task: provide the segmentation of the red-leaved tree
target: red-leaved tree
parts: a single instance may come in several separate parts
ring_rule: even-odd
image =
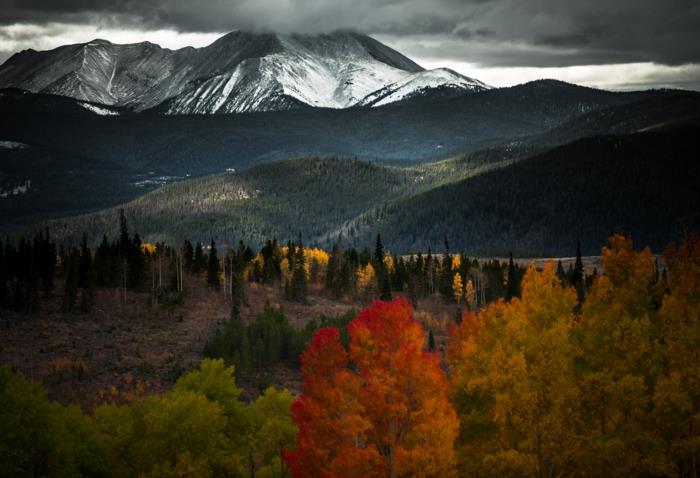
[[[295,477],[358,477],[451,476],[454,472],[453,443],[458,432],[458,419],[447,397],[448,385],[437,355],[424,350],[425,337],[422,328],[414,319],[410,304],[401,298],[388,302],[375,302],[348,325],[350,340],[349,351],[340,344],[338,329],[328,328],[319,330],[301,357],[303,380],[301,397],[292,405],[292,415],[299,429],[296,450],[286,452],[285,457]]]

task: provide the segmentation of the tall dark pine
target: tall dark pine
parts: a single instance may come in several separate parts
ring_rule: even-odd
[[[119,240],[119,245],[122,251],[127,251],[130,246],[130,240],[129,236],[127,223],[123,209],[120,209],[119,216],[119,223],[120,223],[119,227],[120,231]]]
[[[519,297],[520,293],[520,286],[518,274],[514,262],[512,253],[510,253],[509,258],[508,270],[507,277],[507,281],[506,300],[510,300],[514,297]]]
[[[452,258],[449,251],[449,245],[446,235],[444,241],[445,252],[442,263],[442,268],[439,285],[439,291],[445,301],[450,302],[454,301],[453,286],[453,279],[454,275],[452,269]]]
[[[308,285],[305,268],[305,260],[302,242],[300,237],[294,253],[294,260],[292,268],[292,274],[290,288],[290,294],[292,299],[301,302],[305,302],[308,289]]]
[[[392,299],[391,284],[389,274],[384,259],[384,250],[380,235],[378,233],[377,237],[374,257],[376,278],[378,282],[380,295],[380,300],[389,301]]]
[[[182,259],[183,263],[183,267],[186,271],[191,272],[193,271],[194,257],[195,251],[194,253],[194,248],[192,244],[189,240],[184,240],[181,249]]]
[[[145,272],[146,260],[142,248],[142,242],[138,234],[136,232],[130,246],[129,255],[128,275],[129,279],[129,284],[132,289],[137,291],[142,290],[145,277]]]
[[[82,288],[88,287],[87,286],[92,266],[92,257],[91,252],[88,246],[87,235],[84,233],[81,240],[80,259],[78,271],[77,287]]]
[[[196,274],[201,274],[204,270],[206,264],[206,260],[204,256],[203,249],[201,242],[197,242],[194,252],[194,255],[192,267],[192,272]]]
[[[0,313],[7,307],[8,303],[9,294],[9,290],[7,286],[8,277],[7,262],[5,256],[5,249],[1,239],[0,241]]]
[[[212,239],[210,247],[210,251],[209,256],[207,267],[207,283],[210,287],[214,288],[218,288],[220,286],[219,269],[219,263],[218,254],[216,249],[214,240]]]
[[[377,236],[375,248],[374,259],[377,266],[378,267],[379,265],[384,263],[384,251],[383,246],[380,235],[379,233]]]
[[[579,302],[583,302],[585,294],[584,287],[584,271],[582,261],[580,241],[577,241],[576,258],[572,276],[572,284],[576,290]]]

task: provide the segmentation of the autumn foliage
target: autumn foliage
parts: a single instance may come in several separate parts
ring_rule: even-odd
[[[447,380],[440,367],[438,357],[424,350],[425,337],[420,325],[414,320],[411,306],[402,298],[388,302],[375,302],[348,325],[350,344],[347,351],[340,343],[338,330],[329,328],[318,331],[301,358],[303,375],[302,396],[292,405],[292,416],[298,427],[297,449],[286,454],[293,476],[344,477],[450,476],[454,470],[453,443],[457,433],[458,421],[447,396]]]
[[[588,291],[583,306],[578,308],[575,289],[563,286],[552,264],[540,270],[530,266],[522,283],[522,299],[495,302],[479,314],[465,314],[462,324],[450,330],[448,359],[452,375],[452,400],[460,418],[460,435],[456,446],[461,474],[475,476],[698,476],[700,442],[700,240],[691,237],[678,248],[672,247],[664,254],[668,275],[659,271],[650,249],[634,250],[630,239],[613,235],[602,252],[601,263],[605,274],[597,277]]]

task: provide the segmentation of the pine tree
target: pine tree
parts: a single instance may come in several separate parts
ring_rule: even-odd
[[[577,294],[578,302],[581,303],[583,302],[585,294],[584,287],[584,271],[582,261],[580,241],[577,241],[576,258],[572,276],[572,284],[576,290]]]
[[[193,268],[195,259],[194,254],[195,254],[193,244],[188,240],[184,240],[182,244],[181,250],[183,265],[182,263],[183,269],[189,272],[193,272]]]
[[[455,297],[453,291],[453,281],[452,258],[447,249],[442,262],[442,267],[439,286],[439,291],[445,301],[449,302],[453,301]],[[445,238],[445,243],[447,246],[447,241]]]
[[[564,283],[567,279],[566,273],[562,264],[561,260],[558,260],[557,263],[556,274],[562,283]]]
[[[91,252],[88,246],[87,235],[84,233],[81,240],[80,259],[78,270],[77,286],[80,288],[84,288],[87,286],[88,278],[92,268],[92,257]]]
[[[211,241],[208,261],[207,266],[207,284],[214,289],[218,289],[220,286],[220,276],[219,278],[220,268],[218,256],[218,253],[216,249],[214,240],[212,239]]]
[[[0,242],[0,313],[8,306],[9,290],[7,286],[8,276],[7,263],[5,253],[5,249],[1,239]]]
[[[203,251],[203,247],[201,242],[197,242],[194,253],[194,257],[193,261],[192,272],[195,274],[201,274],[205,270],[206,262]]]
[[[507,278],[507,286],[505,299],[509,301],[510,300],[515,297],[520,297],[520,283],[517,271],[514,262],[512,253],[510,253],[509,260]]]
[[[291,299],[304,303],[306,299],[308,287],[308,283],[306,275],[304,251],[300,235],[299,239],[299,243],[294,252],[294,258],[292,266],[292,274],[290,288]]]
[[[432,329],[429,331],[428,344],[428,349],[430,352],[434,352],[435,350],[435,344],[434,335]]]
[[[384,261],[384,250],[380,235],[378,233],[376,242],[374,258],[374,263],[375,272],[378,283],[380,295],[380,300],[386,301],[390,301],[392,298],[391,286],[390,279],[386,265]]]
[[[384,253],[383,246],[380,235],[379,233],[377,236],[374,255],[375,269],[381,264],[384,264]]]
[[[78,251],[71,251],[66,256],[66,274],[62,308],[64,313],[72,313],[75,309],[77,299],[78,287],[77,289],[79,255]]]

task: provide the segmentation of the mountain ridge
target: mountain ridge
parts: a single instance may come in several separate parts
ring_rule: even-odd
[[[424,95],[444,87],[459,93],[486,90],[488,85],[445,69],[434,75],[407,57],[372,38],[355,32],[341,31],[318,35],[262,33],[233,31],[202,48],[187,47],[171,50],[149,42],[116,44],[100,39],[44,51],[25,50],[14,55],[0,66],[0,87],[15,87],[38,93],[58,94],[84,101],[127,107],[137,111],[151,110],[168,114],[203,114],[287,110],[307,107],[346,108],[365,105],[372,94],[388,88],[403,88],[396,101],[407,97]],[[388,104],[393,100],[385,95],[380,100]]]

